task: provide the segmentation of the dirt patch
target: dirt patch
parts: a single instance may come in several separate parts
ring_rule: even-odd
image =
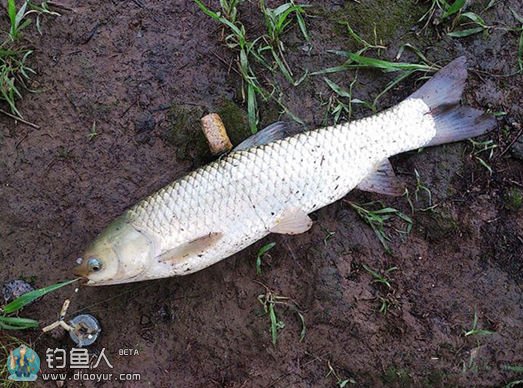
[[[415,36],[411,31],[427,3],[375,1],[339,2],[311,3],[309,26],[313,49],[304,51],[297,29],[288,33],[288,63],[298,74],[342,63],[339,57],[326,53],[331,49],[354,49],[355,44],[337,22],[347,19],[372,40],[374,22],[388,58],[393,58],[402,42],[416,43],[430,59],[442,63],[464,53],[472,66],[465,99],[471,105],[507,113],[491,137],[500,147],[491,161],[492,175],[477,161],[468,142],[395,157],[392,163],[414,192],[414,168],[432,192],[436,209],[413,213],[414,229],[406,239],[394,234],[391,254],[386,254],[371,229],[360,220],[347,203],[341,201],[315,213],[313,230],[295,237],[273,235],[229,259],[194,275],[135,284],[59,292],[26,309],[23,313],[47,323],[55,320],[64,297],[72,296],[71,313],[86,311],[96,315],[103,327],[103,335],[90,351],[98,354],[104,347],[116,373],[139,372],[143,386],[335,386],[337,380],[329,370],[329,363],[341,380],[352,378],[362,386],[398,386],[499,385],[517,379],[517,374],[506,369],[507,365],[523,365],[523,303],[522,294],[523,216],[514,192],[523,186],[523,166],[508,153],[499,156],[515,134],[515,123],[522,124],[522,76],[502,77],[516,70],[518,34],[500,29],[460,40],[434,34]],[[69,1],[72,10],[55,19],[45,18],[42,36],[27,33],[26,38],[35,48],[33,59],[39,93],[26,94],[18,106],[27,119],[42,127],[37,131],[0,116],[0,281],[34,275],[37,287],[70,277],[76,257],[104,226],[138,200],[211,159],[197,124],[200,114],[218,110],[236,131],[232,139],[238,143],[246,134],[245,108],[239,91],[240,77],[232,71],[235,55],[220,42],[221,29],[189,2]],[[311,128],[325,124],[325,106],[321,103],[331,93],[321,77],[309,77],[298,88],[286,87],[284,103]],[[261,282],[278,295],[289,297],[302,309],[308,331],[300,342],[301,322],[291,309],[281,308],[276,312],[285,325],[273,347],[267,317],[256,297],[266,291]],[[355,97],[370,100],[393,76],[361,71]],[[499,2],[483,15],[488,24],[516,25],[509,8],[523,14],[519,0]],[[21,334],[42,357],[48,348],[73,347],[67,335],[42,336],[36,331]],[[378,199],[411,215],[406,198],[393,199],[356,191],[348,195],[348,200],[361,203]],[[409,80],[381,99],[380,109],[395,104],[414,90],[415,84]],[[254,35],[263,25],[255,3],[240,8]],[[257,276],[254,262],[258,249],[271,240],[277,243],[264,260],[262,274]],[[364,266],[382,271],[397,266],[390,274],[391,288],[376,283]],[[273,105],[261,103],[262,127],[279,116]],[[464,336],[471,329],[475,310],[479,327],[495,333],[484,336]],[[118,349],[138,349],[138,356],[119,356]],[[346,86],[350,77],[342,73],[331,78]],[[358,109],[353,115],[358,118],[369,113]],[[379,313],[384,299],[389,312]],[[97,136],[89,136],[95,122]]]

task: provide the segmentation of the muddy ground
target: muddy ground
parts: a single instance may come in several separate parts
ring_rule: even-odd
[[[496,130],[486,137],[499,145],[489,161],[487,152],[479,155],[492,167],[492,175],[474,156],[471,144],[466,142],[393,157],[393,164],[412,194],[416,187],[415,168],[433,195],[434,211],[412,211],[405,197],[394,198],[354,191],[343,200],[314,213],[314,228],[299,236],[272,235],[235,256],[191,276],[100,288],[82,288],[76,295],[71,287],[46,297],[22,313],[48,324],[56,319],[63,299],[72,297],[71,315],[86,310],[100,319],[104,335],[88,350],[95,355],[105,348],[114,369],[100,367],[97,372],[141,372],[141,382],[117,383],[126,386],[309,387],[336,386],[337,378],[328,370],[331,365],[341,382],[347,379],[359,386],[500,386],[523,377],[506,366],[523,365],[523,215],[519,198],[523,185],[523,165],[507,150],[523,124],[523,77],[516,74],[518,34],[501,28],[457,40],[444,35],[444,26],[431,25],[422,33],[416,22],[428,7],[428,2],[363,0],[359,3],[338,1],[312,2],[307,20],[312,44],[305,45],[295,25],[284,37],[288,50],[287,60],[297,75],[341,64],[344,60],[326,50],[356,50],[358,46],[339,22],[346,21],[367,40],[373,42],[373,28],[387,49],[380,54],[392,60],[402,43],[413,43],[432,61],[443,65],[458,55],[467,55],[471,69],[464,101],[473,106],[505,113]],[[25,118],[41,127],[37,130],[0,116],[0,281],[28,276],[39,287],[72,277],[71,269],[82,250],[106,224],[131,205],[180,176],[211,160],[197,127],[200,114],[220,110],[233,130],[246,132],[245,105],[241,97],[241,79],[235,71],[236,53],[224,46],[222,29],[189,1],[66,1],[61,17],[44,19],[41,36],[28,28],[24,38],[35,50],[30,62],[37,72],[32,86],[38,93],[25,93],[18,106]],[[285,104],[311,128],[324,125],[330,91],[321,76],[310,76],[296,88],[281,80]],[[412,216],[414,227],[407,237],[388,227],[392,254],[387,254],[371,229],[358,216],[347,202],[364,203],[377,199]],[[277,295],[291,298],[305,318],[306,334],[300,342],[301,323],[292,309],[277,305],[276,314],[285,325],[273,347],[268,317],[257,299],[267,288]],[[498,1],[482,15],[490,26],[518,26],[510,7],[523,16],[523,6],[519,0]],[[43,360],[47,348],[72,348],[67,334],[42,335],[37,331],[11,333],[30,343]],[[354,97],[371,100],[394,76],[374,71],[360,71]],[[240,16],[252,37],[260,34],[264,25],[256,2],[240,5]],[[396,103],[416,89],[414,78],[401,84],[380,101],[380,110]],[[262,127],[281,116],[274,103],[260,103]],[[374,281],[363,265],[381,271],[397,266],[389,275],[391,288]],[[270,241],[277,244],[263,260],[262,275],[256,275],[255,258],[259,248]],[[476,310],[479,329],[491,330],[492,334],[464,336],[471,327]],[[329,76],[347,88],[354,71]],[[119,356],[119,349],[138,349],[139,355]],[[479,12],[488,1],[475,1],[471,9]],[[94,386],[92,382],[67,382],[67,386]],[[353,119],[370,114],[368,110],[356,109]],[[414,207],[427,207],[427,198],[422,195]],[[401,60],[417,60],[413,54],[406,51]],[[384,299],[389,308],[386,314],[378,312]],[[88,137],[95,122],[97,136]],[[403,227],[397,219],[391,226]]]

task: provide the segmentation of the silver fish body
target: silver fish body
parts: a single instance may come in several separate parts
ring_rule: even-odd
[[[482,122],[480,127],[455,137],[449,136],[445,129],[441,139],[435,142],[439,131],[450,122],[463,121],[463,117],[449,117],[450,113],[433,114],[440,103],[418,92],[393,108],[371,117],[349,123],[309,131],[244,150],[236,151],[175,181],[132,207],[117,221],[131,231],[122,236],[110,237],[121,245],[140,249],[147,244],[147,249],[135,257],[131,254],[123,254],[113,247],[120,269],[107,277],[88,276],[92,284],[111,284],[188,274],[198,271],[238,252],[272,232],[289,233],[304,231],[309,227],[303,224],[305,215],[338,200],[375,173],[379,166],[390,156],[420,147],[458,140],[485,132],[493,124]],[[102,234],[87,251],[87,257],[97,257],[101,243],[107,245],[107,234]],[[126,236],[133,234],[133,239],[138,245],[126,245]],[[477,111],[470,110],[469,115],[468,119],[478,121]],[[279,230],[279,224],[291,224],[283,232]],[[298,225],[294,226],[292,218],[296,218]]]
[[[128,211],[128,222],[156,242],[159,255],[180,245],[211,233],[221,233],[223,237],[197,260],[186,260],[170,264],[155,261],[145,276],[151,277],[188,274],[202,269],[245,248],[268,234],[287,209],[301,209],[306,213],[310,213],[343,197],[376,168],[380,162],[392,155],[425,145],[434,135],[435,130],[430,116],[424,115],[429,109],[420,99],[404,102],[387,112],[352,123],[310,131],[243,151],[236,152],[197,170],[167,186],[138,204]]]

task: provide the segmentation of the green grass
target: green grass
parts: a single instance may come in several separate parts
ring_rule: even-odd
[[[353,110],[353,104],[357,104],[362,105],[374,111],[375,109],[374,105],[365,101],[352,97],[353,88],[357,81],[356,76],[354,79],[349,85],[349,89],[347,91],[329,79],[324,76],[324,80],[333,92],[333,95],[329,98],[328,107],[328,112],[333,116],[334,124],[337,124],[341,118],[347,120],[347,121],[351,119]]]
[[[394,266],[389,268],[383,272],[379,272],[371,268],[364,264],[362,264],[363,268],[370,274],[372,275],[373,279],[372,283],[375,283],[382,284],[388,288],[388,289],[392,289],[391,282],[391,281],[388,276],[391,272],[396,271],[398,268]]]
[[[273,345],[276,345],[279,331],[283,329],[285,326],[284,322],[279,319],[277,313],[277,307],[279,306],[286,307],[295,312],[299,319],[301,324],[300,341],[302,341],[306,334],[306,328],[305,319],[298,306],[287,297],[277,295],[271,291],[268,287],[264,286],[266,290],[266,293],[258,295],[258,300],[263,306],[265,313],[269,315],[270,323],[270,332]]]
[[[456,0],[452,3],[450,3],[445,0],[431,0],[430,5],[428,11],[418,20],[418,24],[424,22],[422,30],[426,29],[431,22],[434,22],[435,24],[439,24],[454,15],[459,14],[466,4],[466,0]],[[434,20],[437,18],[439,20]]]
[[[518,66],[518,71],[519,73],[523,73],[523,17],[517,14],[516,11],[511,8],[511,11],[515,19],[520,23],[520,27],[513,30],[518,31],[520,31],[520,35],[519,39],[517,56]]]
[[[27,65],[28,57],[34,52],[23,46],[19,41],[22,36],[22,31],[28,27],[32,22],[31,16],[36,19],[36,28],[41,33],[40,20],[43,15],[60,15],[50,10],[45,2],[40,5],[35,5],[28,1],[24,1],[18,10],[16,7],[15,0],[7,0],[7,14],[9,18],[9,29],[6,39],[0,43],[0,99],[5,101],[9,106],[11,113],[22,119],[22,115],[16,105],[17,100],[22,98],[21,90],[30,90],[28,84],[35,71]]]
[[[267,7],[265,1],[261,0],[260,7],[265,19],[266,34],[261,36],[260,43],[257,49],[259,55],[257,58],[259,62],[265,65],[269,70],[273,71],[273,69],[263,57],[263,52],[270,52],[272,59],[289,83],[295,86],[302,82],[306,75],[306,73],[298,80],[294,80],[294,75],[290,67],[285,60],[285,47],[281,38],[283,34],[288,28],[291,23],[296,19],[303,37],[306,41],[310,41],[304,18],[305,10],[306,5],[302,5],[296,4],[292,1],[281,5],[274,9]]]
[[[451,3],[444,0],[431,0],[428,11],[417,21],[424,24],[420,31],[426,30],[430,23],[437,25],[442,25],[444,30],[448,36],[455,38],[462,38],[481,33],[486,37],[491,30],[521,31],[520,42],[520,49],[523,44],[523,26],[519,28],[508,27],[500,25],[488,25],[481,15],[486,11],[492,8],[496,5],[497,0],[492,0],[478,13],[470,11],[464,12],[468,1],[464,0],[456,0]],[[520,71],[523,71],[522,59],[523,54],[518,53],[518,62],[520,67]],[[511,9],[514,15],[519,22],[523,24],[521,18]]]
[[[392,281],[388,275],[392,272],[398,270],[398,268],[394,266],[387,269],[383,271],[377,271],[366,265],[362,263],[362,267],[373,277],[372,283],[375,283],[383,285],[386,288],[387,292],[385,296],[379,295],[378,294],[377,299],[380,303],[380,307],[378,311],[384,315],[386,315],[392,306],[396,305],[396,300],[394,297],[394,291],[392,285]]]
[[[262,272],[261,268],[262,262],[262,258],[266,255],[269,250],[273,248],[276,244],[277,243],[272,242],[264,245],[258,252],[256,258],[256,272],[259,276]]]
[[[238,56],[237,60],[240,73],[244,82],[243,94],[246,99],[249,124],[250,128],[253,133],[257,132],[258,118],[258,108],[256,96],[258,93],[265,99],[267,96],[261,86],[252,68],[250,60],[255,43],[248,39],[245,27],[238,19],[238,5],[242,2],[238,0],[220,0],[220,4],[222,12],[216,12],[211,10],[200,0],[194,0],[202,12],[227,28],[229,32],[225,37],[225,42],[228,47],[238,51]]]
[[[93,121],[93,123],[91,127],[87,136],[88,140],[91,141],[95,139],[98,135],[96,127],[96,121]]]
[[[447,35],[456,38],[460,38],[465,37],[479,33],[484,32],[488,32],[488,29],[492,26],[488,26],[482,17],[475,13],[471,12],[467,12],[460,14],[458,20],[465,23],[460,23],[461,29],[447,33]]]
[[[420,74],[420,79],[425,77],[430,73],[436,72],[440,67],[432,63],[414,46],[410,44],[404,44],[400,49],[395,59],[400,58],[405,49],[409,49],[415,53],[421,62],[417,63],[395,62],[364,55],[361,54],[369,48],[367,46],[355,53],[348,51],[335,50],[330,52],[334,53],[347,59],[342,65],[331,67],[312,73],[312,75],[335,73],[348,70],[371,69],[377,70],[386,73],[397,73],[397,76],[386,85],[382,91],[377,94],[372,103],[370,103],[360,100],[352,100],[352,89],[354,85],[351,85],[349,92],[345,92],[335,84],[326,80],[330,87],[336,92],[340,91],[342,96],[350,98],[353,102],[364,105],[374,112],[377,111],[377,106],[379,99],[393,88],[406,79],[415,74]]]
[[[509,371],[517,373],[523,373],[523,365],[502,365],[502,368]]]
[[[464,335],[465,337],[478,335],[483,336],[490,335],[495,333],[494,331],[483,329],[479,329],[478,326],[478,315],[476,309],[474,311],[474,315],[473,319],[472,326],[469,330],[464,331]]]
[[[415,168],[414,172],[416,180],[415,190],[414,193],[414,197],[416,204],[421,202],[427,205],[420,208],[416,208],[410,196],[409,190],[407,188],[404,194],[411,208],[413,215],[417,211],[422,211],[422,212],[435,210],[434,209],[438,206],[433,203],[431,190],[423,183],[419,173]]]
[[[401,46],[396,57],[396,61],[390,61],[367,55],[367,51],[375,51],[378,56],[385,47],[379,43],[375,31],[373,44],[364,39],[352,28],[347,21],[340,23],[346,26],[348,34],[361,48],[356,51],[330,50],[329,52],[336,54],[345,58],[345,63],[313,72],[310,75],[322,75],[361,69],[371,69],[387,73],[397,73],[396,77],[387,84],[376,96],[371,103],[360,99],[353,98],[353,91],[358,78],[356,74],[347,91],[328,78],[324,77],[325,82],[335,94],[328,102],[328,111],[333,117],[335,125],[341,117],[350,120],[352,113],[352,104],[359,104],[369,109],[374,113],[378,110],[377,106],[380,98],[404,80],[415,74],[420,75],[420,79],[425,77],[430,73],[436,72],[440,67],[430,62],[421,51],[411,44],[407,43]],[[418,63],[398,62],[405,50],[411,50],[419,59]]]
[[[501,365],[502,369],[518,374],[523,374],[523,366],[521,365]],[[518,387],[522,385],[523,385],[523,379],[519,379],[521,380],[515,380],[508,383],[503,387],[508,388]]]
[[[326,376],[326,377],[333,376],[336,380],[336,386],[340,388],[343,388],[347,386],[347,384],[356,384],[356,381],[352,378],[342,378],[335,370],[332,365],[330,361],[327,361],[327,364],[329,371]]]
[[[47,294],[72,283],[79,279],[75,279],[58,283],[29,292],[22,295],[6,305],[0,308],[0,329],[5,330],[23,330],[38,327],[38,321],[32,319],[19,317],[13,315],[18,313],[21,309],[39,298]]]
[[[493,172],[492,168],[488,162],[492,159],[494,155],[494,150],[499,146],[492,140],[478,141],[471,139],[468,140],[472,145],[473,149],[471,154],[473,158],[479,162],[484,168],[486,168],[491,176]]]
[[[385,297],[378,295],[377,299],[380,303],[380,307],[378,311],[385,316],[393,306],[396,305],[396,300],[388,295]]]
[[[423,193],[426,195],[429,207],[432,206],[432,194],[430,189],[422,183],[421,178],[419,172],[415,169],[416,184],[415,193],[414,193],[416,201],[420,201],[421,193]]]
[[[220,11],[214,11],[210,9],[200,0],[194,0],[200,9],[207,15],[224,26],[228,33],[225,37],[225,42],[228,47],[237,52],[237,60],[239,71],[243,81],[242,94],[246,103],[249,126],[252,133],[257,133],[259,121],[259,114],[258,97],[264,101],[273,100],[286,113],[294,120],[302,124],[304,123],[282,103],[283,92],[277,82],[265,82],[268,86],[262,85],[260,68],[267,70],[274,76],[277,72],[282,74],[288,82],[295,86],[301,83],[306,77],[307,73],[296,79],[285,58],[285,46],[281,38],[295,20],[305,40],[309,41],[309,37],[304,18],[306,5],[297,4],[292,0],[273,9],[267,6],[265,1],[261,0],[259,4],[261,15],[264,19],[265,30],[263,34],[253,39],[248,38],[245,26],[239,18],[239,12],[238,7],[242,1],[236,0],[220,0]]]
[[[41,5],[35,5],[28,1],[23,2],[18,10],[16,7],[15,0],[7,0],[7,12],[10,24],[6,39],[0,43],[0,99],[7,103],[12,114],[22,119],[22,115],[16,105],[17,100],[22,98],[21,90],[30,90],[28,84],[35,71],[27,65],[28,57],[34,52],[23,46],[20,42],[22,31],[28,27],[32,22],[32,16],[36,21],[36,29],[41,32],[40,20],[43,15],[60,15],[50,10],[44,1]]]
[[[325,233],[325,235],[323,239],[324,246],[327,246],[329,241],[335,236],[336,232],[332,231],[329,230],[321,226],[320,225],[321,230]]]
[[[387,242],[391,242],[391,237],[385,232],[385,227],[391,219],[391,218],[396,217],[403,221],[406,225],[405,230],[396,230],[399,232],[405,234],[409,234],[412,228],[412,219],[400,211],[390,207],[384,207],[380,202],[372,202],[360,205],[350,202],[349,203],[353,209],[355,209],[360,218],[366,222],[373,230],[384,248],[387,252],[391,252]],[[382,207],[374,210],[369,208],[376,208],[376,204]]]

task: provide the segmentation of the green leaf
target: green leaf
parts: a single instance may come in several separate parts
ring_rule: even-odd
[[[510,8],[513,15],[516,19],[517,21],[523,25],[523,17],[522,17],[519,15],[517,13],[514,9]]]
[[[474,27],[476,28],[467,29],[459,31],[454,31],[447,34],[448,36],[456,38],[460,38],[470,36],[481,32],[485,30],[485,28],[483,27]]]
[[[490,0],[486,8],[485,7],[485,11],[493,7],[495,4],[497,0]]]
[[[513,372],[519,373],[523,373],[523,366],[517,365],[502,365],[502,369],[507,370]]]
[[[362,67],[379,69],[385,72],[391,72],[403,70],[431,71],[434,71],[434,67],[424,64],[407,63],[397,62],[392,62],[364,56],[355,53],[347,52],[350,61],[345,66],[349,68],[362,68]]]
[[[2,308],[2,312],[5,314],[10,314],[15,312],[19,310],[28,304],[32,302],[38,298],[67,285],[71,284],[79,279],[71,280],[62,282],[26,293],[17,298]]]
[[[297,19],[300,30],[301,31],[303,36],[306,41],[310,41],[310,37],[308,33],[308,31],[306,27],[305,21],[304,19],[300,11],[300,13],[297,13]]]
[[[247,87],[247,98],[248,118],[250,129],[253,134],[257,132],[257,104],[255,90],[253,85],[249,83]]]
[[[329,79],[325,77],[324,78],[325,81],[331,89],[339,96],[342,97],[346,97],[350,99],[351,99],[351,95],[349,92],[342,88],[334,82]]]
[[[462,18],[466,18],[485,28],[487,27],[487,26],[484,20],[478,15],[472,12],[466,12],[461,15]]]
[[[195,2],[202,11],[208,16],[226,25],[237,35],[242,35],[242,33],[238,27],[227,19],[221,16],[220,14],[213,11],[206,7],[204,3],[200,0],[194,0]]]
[[[263,246],[258,252],[256,260],[256,270],[257,274],[261,274],[261,260],[264,255],[277,244],[274,241]]]
[[[277,334],[278,326],[278,322],[274,308],[274,304],[269,302],[269,307],[268,305],[271,324],[271,334],[273,345],[276,345],[277,341],[277,337],[278,333]]]
[[[17,317],[10,317],[0,316],[0,328],[7,330],[19,330],[38,327],[38,321],[32,319]]]
[[[450,7],[446,9],[441,18],[444,19],[459,12],[464,6],[466,2],[466,0],[456,0]]]
[[[16,12],[17,14],[15,0],[8,0],[8,13],[10,21],[10,33],[13,38],[16,32]]]
[[[25,13],[26,8],[27,8],[29,2],[30,1],[26,0],[19,10],[18,11],[15,18],[15,25],[18,27],[23,19],[24,19]]]
[[[376,110],[375,108],[377,104],[379,99],[390,90],[405,79],[412,75],[416,71],[412,70],[407,70],[409,71],[404,71],[399,74],[394,80],[390,81],[382,91],[377,95],[373,102],[373,105],[371,106],[372,110]]]

